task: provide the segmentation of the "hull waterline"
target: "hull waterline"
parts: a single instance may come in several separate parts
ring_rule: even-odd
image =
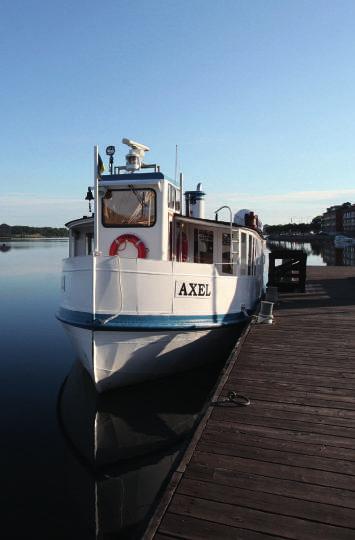
[[[75,349],[78,358],[92,378],[99,392],[158,378],[193,368],[203,364],[226,356],[236,342],[241,324],[209,329],[194,330],[130,331],[99,331],[82,328],[62,323]]]

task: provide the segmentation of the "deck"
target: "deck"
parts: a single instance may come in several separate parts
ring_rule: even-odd
[[[233,389],[251,399],[250,407],[226,406],[209,406],[192,441],[164,493],[144,537],[146,539],[167,540],[172,538],[257,540],[261,539],[338,540],[355,539],[355,267],[308,267],[306,293],[283,294],[275,316],[275,325],[251,325],[233,354],[218,387],[214,400],[219,400]]]

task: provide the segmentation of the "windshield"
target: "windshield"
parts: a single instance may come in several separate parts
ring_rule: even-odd
[[[102,200],[102,221],[104,226],[109,227],[121,227],[125,226],[138,227],[150,227],[155,224],[156,216],[156,195],[154,190],[150,189],[136,189],[132,186],[130,189],[120,190],[108,190]]]

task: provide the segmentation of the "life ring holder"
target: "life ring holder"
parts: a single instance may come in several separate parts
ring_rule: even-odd
[[[122,245],[128,242],[132,243],[136,247],[138,254],[138,258],[146,258],[148,251],[144,243],[140,238],[133,234],[124,234],[117,237],[111,244],[109,252],[109,256],[114,256],[118,254],[118,252],[124,250],[125,246],[121,249],[120,249]]]

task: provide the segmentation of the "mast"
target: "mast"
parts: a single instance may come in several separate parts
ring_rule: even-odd
[[[180,172],[179,180],[180,180],[180,213],[182,216],[183,212],[183,174],[184,173]]]
[[[92,301],[93,321],[95,321],[96,311],[96,276],[97,266],[96,259],[99,255],[99,220],[98,216],[99,210],[98,208],[99,204],[98,172],[98,147],[96,144],[94,147],[94,196],[95,200],[94,223],[94,239],[93,262],[92,285]]]

